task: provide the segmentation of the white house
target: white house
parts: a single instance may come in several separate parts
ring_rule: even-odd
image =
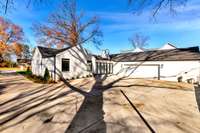
[[[198,82],[200,75],[200,58],[199,47],[177,48],[171,44],[167,43],[162,48],[154,50],[140,50],[124,53],[114,54],[110,54],[105,51],[101,56],[89,54],[81,46],[76,46],[58,50],[59,49],[46,48],[38,46],[33,56],[32,63],[32,68],[33,74],[39,75],[43,76],[46,67],[51,72],[51,76],[54,80],[58,80],[61,75],[65,78],[70,79],[74,77],[84,77],[88,75],[95,74],[99,75],[104,74],[112,74],[121,77],[141,78],[158,79],[176,81],[181,78],[184,81],[191,81]]]
[[[51,78],[55,80],[59,80],[60,76],[70,79],[73,78],[86,76],[91,74],[91,73],[88,68],[89,61],[88,63],[87,61],[88,55],[85,50],[81,47],[80,46],[72,47],[61,49],[46,48],[44,47],[38,46],[36,49],[32,59],[32,70],[33,74],[40,76],[43,76],[46,68],[49,70]]]

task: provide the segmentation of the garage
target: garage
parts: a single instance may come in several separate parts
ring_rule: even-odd
[[[121,64],[121,68],[122,68],[120,73],[122,73],[119,75],[126,76],[136,78],[141,78],[156,79],[160,79],[160,65],[158,64]]]

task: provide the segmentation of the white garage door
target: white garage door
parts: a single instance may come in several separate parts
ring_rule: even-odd
[[[158,78],[159,76],[159,65],[149,64],[148,66],[147,64],[143,65],[126,64],[125,64],[124,65],[123,63],[122,68],[123,66],[122,71],[123,69],[122,73],[125,77],[126,76],[137,78]]]

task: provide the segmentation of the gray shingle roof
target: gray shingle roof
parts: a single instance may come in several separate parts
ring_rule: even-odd
[[[111,60],[116,61],[126,62],[133,61],[178,61],[195,60],[200,60],[200,58],[199,47],[190,47],[188,48],[183,48],[167,50],[157,50],[141,52],[133,53],[130,52],[128,53],[112,54],[111,56]]]
[[[199,47],[190,47],[188,48],[183,48],[167,50],[156,50],[141,52],[137,52],[133,53],[133,52],[124,53],[116,54],[112,54],[110,55],[110,59],[114,61],[121,62],[140,61],[181,61],[196,60],[200,60],[200,56]],[[52,57],[59,53],[71,48],[71,47],[66,48],[62,49],[46,48],[47,47],[38,46],[38,48],[43,58]],[[101,57],[102,56],[92,55],[95,56],[97,59],[102,60],[108,60]]]
[[[59,53],[64,51],[70,48],[71,48],[71,47],[60,49],[49,48],[40,46],[38,46],[38,48],[40,52],[41,53],[43,58],[52,57]]]

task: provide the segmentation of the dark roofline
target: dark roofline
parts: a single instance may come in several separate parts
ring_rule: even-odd
[[[166,51],[177,50],[188,50],[186,51],[191,50],[193,50],[190,52],[199,52],[199,47],[197,46],[193,46],[195,47],[180,48],[172,49],[166,49],[162,50],[158,49],[154,50],[153,48],[153,50],[149,50],[138,52],[128,52],[124,53],[126,52],[121,53],[111,54],[112,55],[127,54],[130,53],[139,53],[152,52],[162,51],[162,52]]]
[[[60,53],[69,49],[73,47],[74,46],[72,46],[65,48],[61,49],[49,48],[41,46],[37,46],[37,47],[39,50],[42,56],[42,58],[54,57],[55,56]]]
[[[142,52],[131,52],[114,54],[110,54],[110,58],[109,59],[105,58],[101,58],[103,57],[97,55],[91,54],[93,56],[98,60],[106,60],[122,62],[126,62],[143,61],[183,61],[196,60],[200,60],[200,56],[199,47],[197,46],[195,47],[181,48],[162,50],[150,50]],[[53,57],[60,53],[73,47],[74,46],[61,49],[48,48],[40,46],[38,46],[38,48],[43,58]]]
[[[200,60],[200,56],[199,47],[197,46],[198,47],[180,48],[174,49],[160,50],[156,50],[140,52],[132,52],[124,53],[114,54],[110,55],[111,59],[111,60],[119,62],[127,62],[144,61],[183,61],[196,60]]]
[[[167,44],[177,49],[179,49],[177,47],[172,44],[168,42]],[[165,45],[166,45],[166,44],[165,43]]]

